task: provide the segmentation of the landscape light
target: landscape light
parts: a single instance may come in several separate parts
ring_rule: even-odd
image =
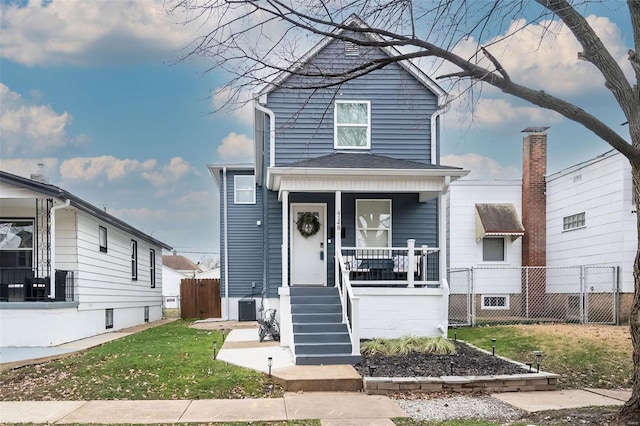
[[[368,365],[369,374],[372,378],[374,376],[376,371],[377,371],[377,366],[373,365]]]
[[[528,366],[528,370],[529,374],[531,372],[532,364],[531,362],[526,362],[525,365]]]
[[[270,379],[272,376],[271,371],[273,363],[273,359],[272,357],[268,357],[267,362],[269,372],[268,374]]]
[[[213,343],[213,359],[216,360],[217,356],[217,343],[215,340]]]
[[[450,375],[453,376],[454,374],[454,363],[452,360],[450,363]]]
[[[457,341],[457,326],[454,326],[454,341]]]
[[[495,356],[496,340],[496,338],[492,338],[492,355]]]
[[[541,371],[540,370],[541,361],[543,356],[543,351],[539,350],[533,351],[533,352],[536,358],[537,366],[537,372]]]

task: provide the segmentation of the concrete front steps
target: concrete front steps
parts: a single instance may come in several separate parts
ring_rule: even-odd
[[[277,383],[287,392],[360,392],[363,388],[363,379],[355,369],[350,365],[298,365],[280,369],[273,372],[273,379]]]
[[[295,353],[295,365],[327,365],[354,364],[360,361],[360,355],[352,355],[352,347],[347,327],[342,321],[342,308],[337,288],[333,287],[291,287],[290,292],[290,297]]]

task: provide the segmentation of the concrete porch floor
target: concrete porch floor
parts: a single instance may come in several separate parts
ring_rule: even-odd
[[[257,326],[253,328],[234,329],[230,332],[218,354],[217,359],[239,366],[263,372],[269,374],[268,358],[272,357],[273,362],[271,372],[273,379],[287,391],[360,391],[362,387],[362,378],[351,365],[301,366],[296,366],[293,357],[289,348],[280,346],[280,342],[267,341],[259,342]]]

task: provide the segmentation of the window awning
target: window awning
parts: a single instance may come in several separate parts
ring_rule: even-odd
[[[511,236],[513,240],[524,235],[525,231],[514,205],[509,203],[503,203],[501,204],[476,204],[476,236],[477,240],[491,236]]]

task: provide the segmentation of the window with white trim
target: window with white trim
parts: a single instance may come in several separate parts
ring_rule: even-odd
[[[483,262],[505,262],[505,237],[486,237],[482,239],[482,258]]]
[[[580,213],[564,217],[563,220],[563,231],[575,229],[585,227],[585,212]]]
[[[99,226],[99,251],[105,253],[107,253],[107,230],[104,226]]]
[[[137,240],[131,240],[131,276],[132,280],[137,280],[138,276],[137,272],[138,270],[137,244]]]
[[[482,295],[482,309],[491,310],[509,310],[509,295]]]
[[[392,216],[391,218],[392,209],[391,200],[373,199],[360,199],[356,201],[356,247],[391,247]]]
[[[13,268],[31,268],[33,264],[34,221],[29,219],[0,219],[0,267]]]
[[[155,250],[150,248],[149,255],[150,279],[150,287],[155,289],[156,285],[156,267]]]
[[[255,175],[235,175],[234,178],[234,204],[256,204],[256,192]]]
[[[334,109],[334,147],[337,149],[370,149],[370,101],[336,101]]]

